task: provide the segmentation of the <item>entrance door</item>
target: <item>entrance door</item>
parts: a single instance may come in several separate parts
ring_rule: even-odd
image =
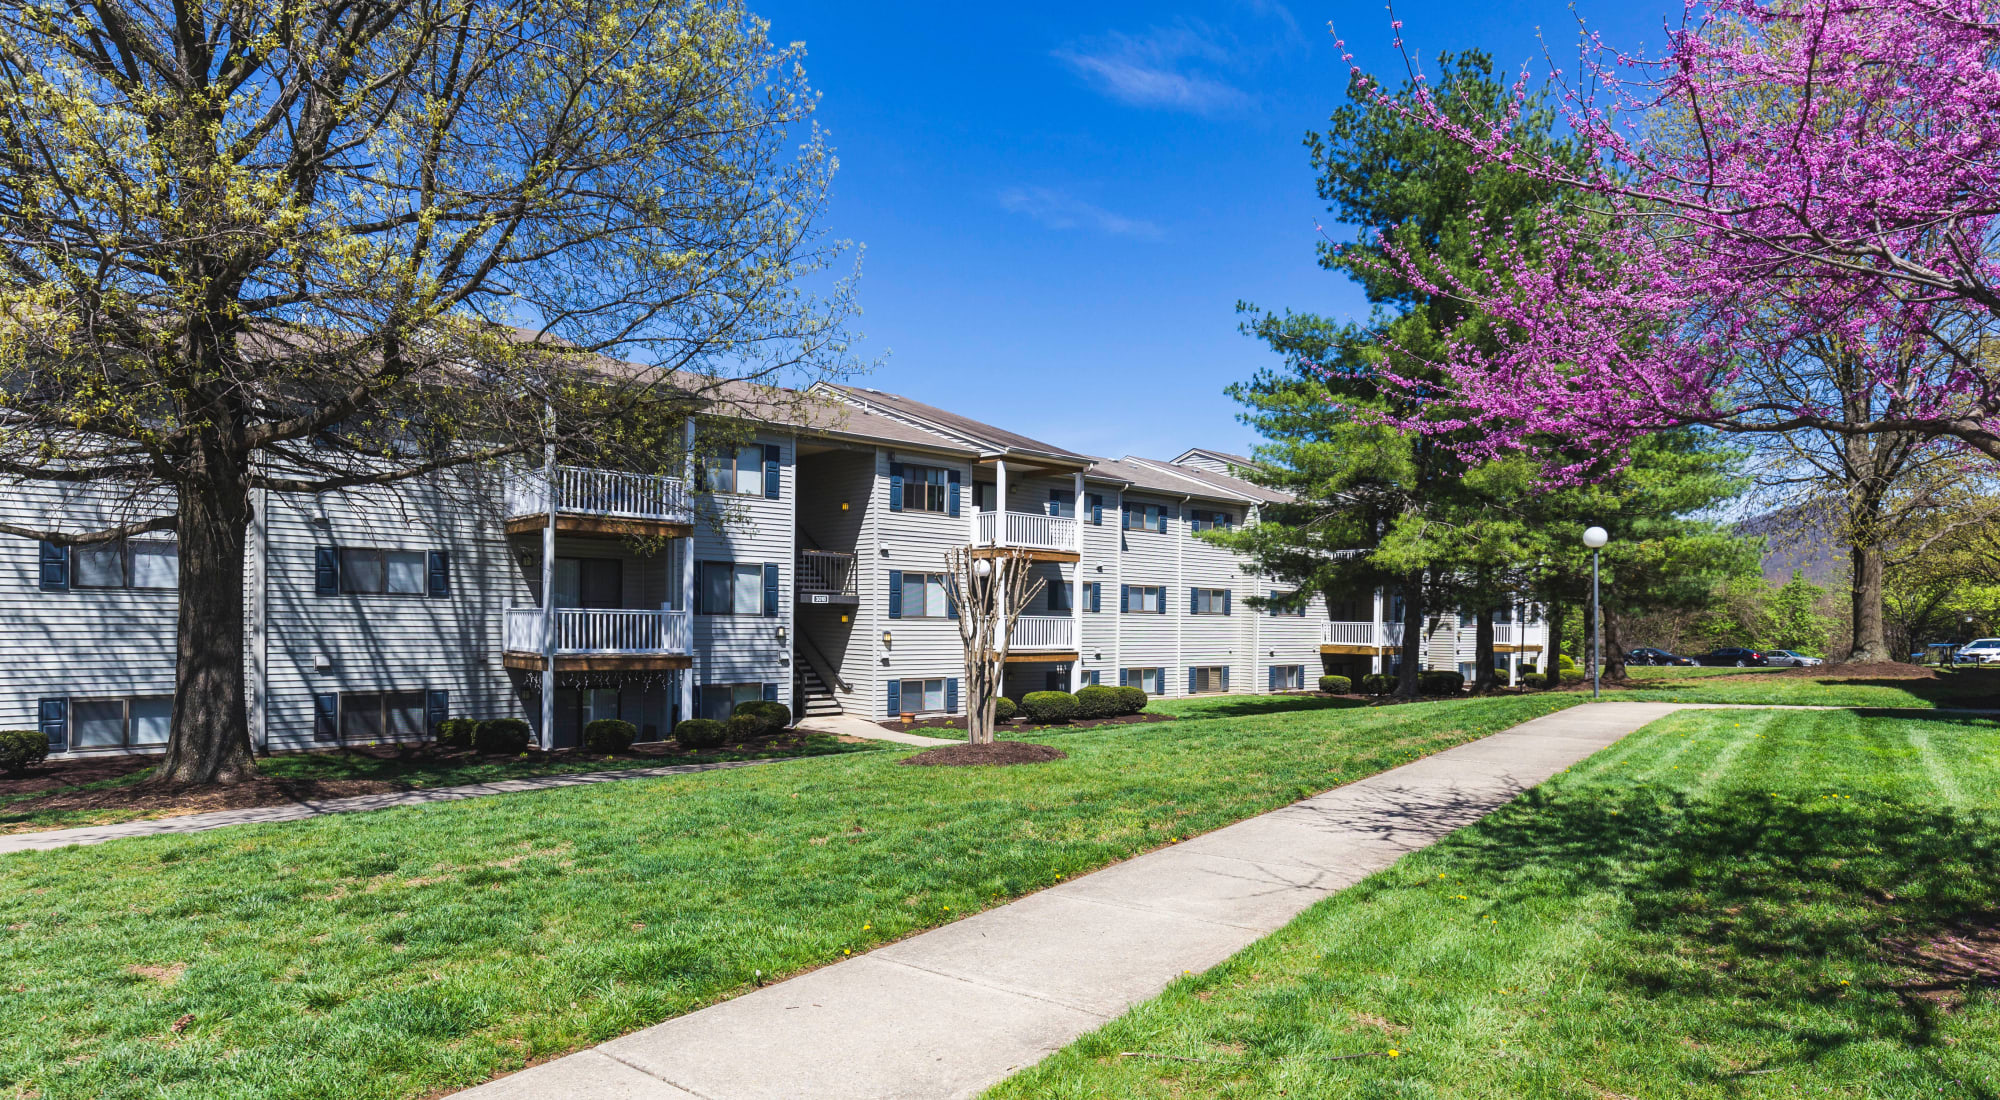
[[[557,607],[615,609],[623,607],[622,588],[622,561],[616,559],[574,558],[558,557],[555,564],[555,594]]]
[[[580,744],[582,731],[589,722],[602,718],[620,718],[620,691],[615,688],[557,688],[553,747],[572,747]]]

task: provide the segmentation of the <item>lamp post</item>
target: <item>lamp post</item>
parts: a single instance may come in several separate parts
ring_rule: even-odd
[[[1601,527],[1592,525],[1583,532],[1582,539],[1584,545],[1592,550],[1593,557],[1592,574],[1591,643],[1590,655],[1593,699],[1600,697],[1601,644],[1602,624],[1599,591],[1599,561],[1601,548],[1608,543],[1608,533]]]

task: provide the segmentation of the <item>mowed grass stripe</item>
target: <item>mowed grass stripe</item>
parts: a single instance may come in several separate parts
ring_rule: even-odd
[[[815,758],[754,769],[603,785],[0,858],[0,1081],[0,1088],[52,1100],[74,1097],[420,1097],[459,1087],[683,1013],[771,981],[1004,901],[1068,877],[1564,707],[1575,697],[1530,697],[1361,708],[1325,701],[1218,699],[1177,706],[1193,720],[1072,732],[1059,740],[1070,759],[1029,768],[908,769],[892,751]]]
[[[2000,1096],[2000,986],[1943,976],[1911,947],[2000,921],[2000,729],[1992,720],[1818,712],[1684,712],[1649,726],[1476,824],[1311,909],[1292,924],[1208,974],[1193,977],[991,1092],[997,1098],[1358,1096],[1514,1098],[1869,1096],[1899,1098]],[[1956,797],[1940,786],[1912,738],[1925,742],[1958,780]]]

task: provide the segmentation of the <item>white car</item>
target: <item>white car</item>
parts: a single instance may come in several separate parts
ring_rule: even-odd
[[[1983,664],[2000,664],[2000,638],[1989,637],[1974,640],[1959,648],[1956,655],[1956,659],[1963,662]]]
[[[1764,652],[1769,666],[1776,667],[1816,667],[1823,663],[1822,659],[1786,650],[1769,650]]]

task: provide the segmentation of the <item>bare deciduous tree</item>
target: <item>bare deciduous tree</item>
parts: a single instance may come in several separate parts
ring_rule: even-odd
[[[1030,552],[1018,549],[973,549],[959,546],[946,553],[946,573],[949,593],[958,610],[959,628],[965,654],[968,742],[977,745],[994,741],[995,701],[1001,694],[1012,631],[1020,615],[1040,596],[1045,582],[1030,573],[1033,562]]]

